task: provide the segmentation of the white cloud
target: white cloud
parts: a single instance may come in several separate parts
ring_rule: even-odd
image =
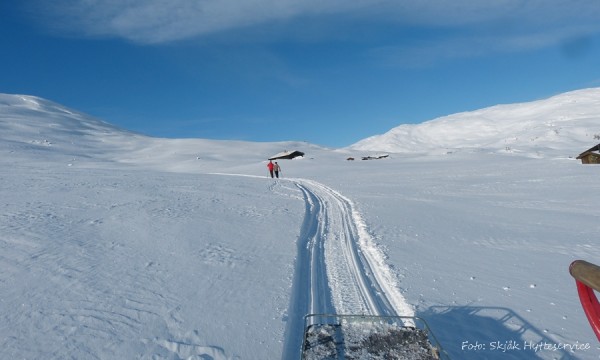
[[[493,23],[500,27],[523,23],[532,24],[558,24],[583,18],[587,21],[600,21],[600,8],[596,0],[506,0],[484,1],[460,0],[249,0],[55,0],[49,4],[43,0],[37,0],[41,15],[47,14],[55,29],[59,23],[62,31],[89,36],[116,36],[143,43],[159,43],[205,35],[225,30],[241,28],[276,20],[284,20],[299,16],[346,15],[348,20],[382,18],[404,24],[424,26],[447,26],[452,27],[488,23]]]
[[[565,56],[572,58],[585,55],[591,46],[590,34],[600,33],[600,24],[596,25],[574,25],[569,27],[549,28],[529,28],[509,33],[479,33],[475,31],[466,35],[461,35],[424,40],[411,44],[404,44],[380,47],[371,50],[369,56],[376,61],[383,65],[416,68],[428,67],[444,61],[456,59],[463,59],[515,52],[532,51],[553,46],[558,46]]]
[[[57,0],[50,4],[44,4],[42,12],[48,14],[54,28],[59,28],[65,31],[93,36],[114,36],[145,43],[160,43],[213,33],[225,30],[263,23],[268,21],[285,19],[301,15],[315,15],[347,11],[377,2],[372,0],[357,0],[350,2],[338,0],[243,0],[115,0]]]

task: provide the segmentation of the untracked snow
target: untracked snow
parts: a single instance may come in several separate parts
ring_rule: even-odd
[[[582,310],[567,266],[577,258],[600,264],[600,167],[582,164],[573,158],[600,142],[599,89],[587,89],[528,104],[505,105],[391,130],[397,136],[368,139],[350,148],[333,150],[301,142],[262,143],[183,139],[158,139],[132,133],[52,102],[31,96],[0,95],[0,199],[0,359],[299,359],[305,315],[312,312],[418,316],[424,319],[452,359],[599,359],[600,349]],[[267,178],[266,158],[283,150],[305,152],[305,157],[281,162],[283,179]],[[382,151],[390,151],[389,158],[350,161]]]

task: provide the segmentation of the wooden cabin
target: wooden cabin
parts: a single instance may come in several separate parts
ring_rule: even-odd
[[[293,159],[297,157],[302,157],[306,154],[300,151],[289,151],[285,150],[285,151],[279,153],[269,158],[268,159],[268,160],[287,159]]]
[[[581,160],[583,165],[584,164],[600,164],[600,144],[597,145],[591,148],[580,154],[580,155],[576,158]]]

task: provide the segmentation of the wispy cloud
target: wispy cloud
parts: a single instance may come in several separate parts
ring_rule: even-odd
[[[429,67],[448,60],[457,60],[508,53],[531,51],[554,46],[558,46],[566,57],[573,58],[585,55],[591,46],[590,35],[600,33],[600,23],[599,25],[583,26],[574,25],[569,27],[534,29],[528,29],[515,33],[498,32],[493,34],[487,33],[474,33],[466,35],[457,35],[386,46],[378,47],[370,50],[369,55],[375,61],[383,65],[416,68]]]
[[[106,36],[119,37],[142,43],[162,43],[275,21],[279,21],[302,16],[323,17],[323,21],[329,21],[331,16],[343,16],[354,21],[363,20],[384,19],[388,22],[421,26],[438,26],[456,27],[492,23],[502,26],[523,23],[545,25],[553,24],[559,25],[583,19],[588,22],[600,20],[600,8],[596,0],[507,0],[483,1],[461,0],[309,0],[96,0],[56,0],[52,2],[37,0],[40,15],[47,14],[48,21],[61,31],[88,36]]]
[[[296,16],[326,14],[348,11],[370,5],[376,0],[357,0],[350,2],[338,0],[248,0],[242,1],[232,0],[57,0],[49,4],[40,6],[50,22],[55,29],[75,34],[91,36],[112,36],[125,38],[136,42],[147,43],[161,43],[214,33],[225,30],[239,28],[275,20],[281,20]]]

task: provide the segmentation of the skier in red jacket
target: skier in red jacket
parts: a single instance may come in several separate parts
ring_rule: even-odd
[[[268,162],[267,167],[270,173],[271,178],[275,177],[274,176],[273,172],[274,170],[274,165],[271,160],[270,162],[269,160],[269,164]]]

